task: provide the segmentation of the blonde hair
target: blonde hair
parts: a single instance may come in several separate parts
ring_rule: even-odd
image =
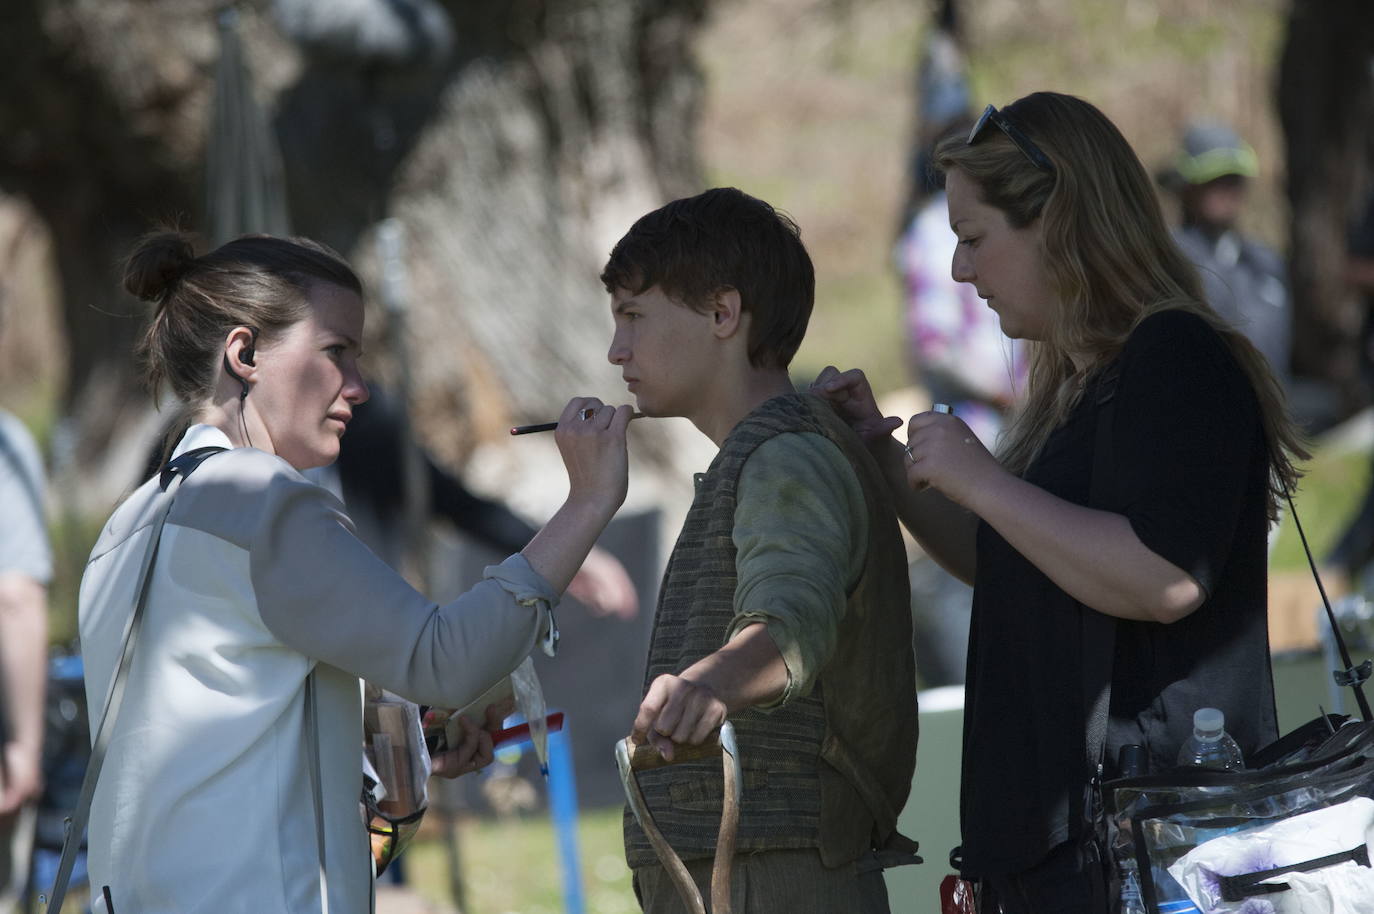
[[[1012,226],[1023,229],[1040,219],[1046,269],[1059,301],[1044,340],[1031,342],[1027,397],[1007,429],[1000,455],[1006,467],[1021,475],[1079,400],[1084,384],[1118,354],[1135,327],[1149,315],[1172,308],[1199,316],[1216,330],[1249,380],[1258,402],[1270,463],[1268,509],[1273,518],[1284,493],[1293,491],[1300,474],[1294,461],[1309,457],[1301,436],[1288,414],[1284,396],[1259,350],[1207,305],[1197,271],[1172,241],[1149,176],[1122,135],[1096,107],[1078,98],[1041,91],[1027,96],[1000,110],[1054,163],[1054,171],[1038,168],[996,125],[988,124],[972,146],[962,137],[949,138],[936,147],[935,165],[942,173],[956,168],[978,187],[981,201],[1003,212]],[[1087,357],[1085,365],[1076,366],[1069,353]]]

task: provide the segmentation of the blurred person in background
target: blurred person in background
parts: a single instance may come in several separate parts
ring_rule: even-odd
[[[142,624],[90,815],[89,866],[96,911],[104,912],[103,887],[110,887],[113,909],[143,914],[242,911],[318,912],[323,907],[347,914],[371,909],[371,855],[360,815],[362,712],[359,677],[418,702],[444,708],[462,707],[520,664],[536,643],[556,644],[553,606],[626,494],[625,430],[631,411],[580,398],[567,405],[555,436],[569,475],[569,498],[523,551],[488,569],[484,580],[453,602],[440,606],[415,590],[356,538],[341,504],[300,472],[333,462],[354,408],[369,396],[358,369],[364,317],[360,282],[338,256],[309,240],[245,236],[198,257],[187,235],[163,232],[144,239],[129,257],[124,286],[156,309],[140,349],[154,392],[166,382],[193,417],[167,472],[145,482],[113,513],[92,553],[81,586],[79,616],[89,706],[97,717],[117,668],[123,631],[131,613],[161,488],[176,467],[187,476],[173,499],[147,584]],[[451,776],[491,762],[491,735],[469,728],[462,746],[434,761]]]
[[[933,166],[933,149],[944,137],[967,133],[973,122],[961,55],[948,33],[935,30],[927,42],[918,71],[920,75],[919,140],[910,178],[911,189],[902,230],[893,255],[905,292],[905,327],[912,370],[931,401],[949,404],[987,447],[993,448],[1024,376],[1025,362],[1018,343],[1002,334],[997,318],[970,285],[954,281],[948,269],[955,250],[955,239],[949,230],[948,209],[943,177]],[[919,677],[924,688],[964,682],[972,590],[923,553],[910,563],[914,643]]]
[[[27,429],[11,414],[0,409],[0,582],[0,912],[10,911],[25,883],[33,835],[33,807],[42,789],[41,758],[48,651],[46,589],[52,576],[52,559],[47,536],[44,505],[44,476],[39,452]]]
[[[1161,184],[1178,196],[1182,223],[1174,230],[1174,240],[1199,270],[1206,298],[1215,311],[1246,335],[1268,361],[1273,375],[1288,389],[1291,369],[1292,311],[1283,259],[1263,242],[1244,233],[1239,225],[1248,201],[1251,181],[1260,173],[1256,152],[1228,125],[1209,121],[1192,124],[1184,133],[1174,165],[1160,176]]]
[[[946,174],[951,226],[959,240],[951,274],[974,287],[998,315],[1004,334],[1030,342],[1027,393],[995,458],[958,416],[927,412],[910,418],[905,447],[890,436],[902,420],[882,417],[862,372],[828,369],[814,383],[872,444],[905,524],[936,559],[975,588],[965,708],[961,794],[961,872],[979,883],[982,912],[1105,912],[1107,850],[1083,826],[1090,806],[1091,752],[1113,775],[1120,746],[1143,745],[1153,770],[1173,767],[1197,707],[1219,707],[1244,752],[1251,753],[1278,735],[1267,634],[1266,533],[1283,492],[1297,480],[1293,461],[1306,455],[1285,411],[1282,391],[1256,347],[1208,305],[1196,270],[1172,241],[1148,175],[1117,128],[1090,103],[1057,93],[1034,93],[1000,110],[989,105],[969,135],[944,141],[936,150],[936,165]],[[1109,712],[1094,727],[1090,704]]]

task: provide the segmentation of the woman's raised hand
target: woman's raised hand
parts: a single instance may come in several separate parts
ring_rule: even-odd
[[[883,417],[867,379],[862,370],[852,369],[842,372],[833,366],[826,366],[810,386],[810,392],[828,401],[840,417],[846,421],[865,442],[871,445],[889,437],[902,423],[898,417]]]
[[[907,444],[905,448],[906,474],[909,485],[918,490],[930,485],[954,502],[969,507],[968,499],[991,474],[1005,471],[964,422],[951,414],[929,411],[917,414],[909,420]]]
[[[594,398],[574,398],[567,404],[560,417],[554,435],[569,477],[569,501],[587,501],[614,510],[622,504],[626,496],[628,481],[628,460],[625,431],[634,412],[630,406],[611,407]]]

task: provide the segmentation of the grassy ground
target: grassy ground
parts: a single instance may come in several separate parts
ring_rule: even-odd
[[[1357,495],[1365,490],[1370,478],[1370,457],[1365,451],[1323,448],[1316,452],[1300,485],[1295,501],[1300,522],[1314,555],[1320,559],[1330,548],[1358,507]],[[1271,570],[1276,573],[1291,572],[1309,573],[1308,564],[1292,515],[1289,511],[1284,518],[1271,559]]]
[[[525,819],[491,820],[468,819],[459,824],[459,843],[468,902],[464,914],[551,914],[564,911],[560,864],[553,829],[546,816]],[[583,810],[578,818],[577,839],[585,914],[628,914],[638,910],[630,884],[630,874],[624,862],[620,809]],[[420,842],[407,851],[408,879],[422,895],[446,907],[451,904],[447,858],[443,843],[436,839]]]

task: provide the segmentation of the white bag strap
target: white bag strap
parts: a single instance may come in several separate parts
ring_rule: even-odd
[[[316,674],[313,668],[305,681],[305,723],[309,771],[312,789],[319,863],[319,886],[322,914],[328,914],[329,907],[326,868],[326,835],[320,765],[320,756],[315,687]]]

